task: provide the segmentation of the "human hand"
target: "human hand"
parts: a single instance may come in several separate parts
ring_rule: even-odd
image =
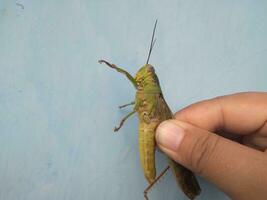
[[[224,96],[196,103],[185,108],[177,112],[174,119],[162,122],[157,129],[156,134],[156,138],[159,148],[170,157],[177,162],[192,170],[194,172],[215,184],[223,191],[232,198],[240,200],[250,199],[267,199],[267,93],[253,92],[247,92]]]

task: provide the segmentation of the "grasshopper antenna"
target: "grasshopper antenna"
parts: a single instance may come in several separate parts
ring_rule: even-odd
[[[158,19],[157,21],[156,19],[154,26],[152,37],[151,41],[150,46],[149,52],[146,64],[148,64],[152,50],[154,45],[156,41],[156,39],[154,40],[155,31],[156,29]]]

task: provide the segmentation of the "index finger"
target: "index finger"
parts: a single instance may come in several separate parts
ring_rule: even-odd
[[[175,114],[175,118],[179,120],[187,122],[204,129],[211,131],[211,132],[222,131],[244,135],[254,132],[258,130],[266,124],[267,118],[267,92],[246,92],[244,93],[240,93],[224,96],[217,97],[213,99],[205,100],[191,105],[179,111]]]

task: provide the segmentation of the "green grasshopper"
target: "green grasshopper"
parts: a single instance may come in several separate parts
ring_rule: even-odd
[[[169,164],[165,170],[156,177],[155,156],[156,143],[155,140],[155,131],[158,125],[163,121],[173,118],[173,115],[164,98],[161,89],[158,78],[156,74],[153,66],[149,64],[149,59],[155,42],[154,37],[157,24],[157,19],[154,26],[154,27],[147,60],[146,64],[140,68],[135,77],[131,76],[128,72],[121,68],[104,60],[99,60],[99,64],[103,63],[123,74],[128,78],[135,88],[137,90],[135,100],[118,108],[122,108],[130,105],[134,105],[133,110],[121,120],[120,125],[114,129],[115,132],[119,130],[127,119],[135,113],[138,113],[139,123],[139,147],[141,164],[145,177],[149,183],[149,185],[144,192],[144,197],[148,200],[147,194],[149,190],[170,167],[175,176],[177,184],[179,185],[188,198],[193,199],[200,194],[201,190],[196,178],[192,172],[169,158]]]

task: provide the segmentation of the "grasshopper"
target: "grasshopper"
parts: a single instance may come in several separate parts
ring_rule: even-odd
[[[135,97],[135,101],[121,106],[118,108],[123,108],[127,106],[134,105],[133,110],[122,119],[118,127],[115,127],[114,132],[118,131],[129,117],[136,113],[138,114],[139,122],[139,147],[141,164],[145,177],[149,183],[149,185],[144,191],[144,198],[148,200],[147,194],[151,187],[170,169],[171,169],[174,174],[177,183],[188,198],[193,199],[200,194],[201,190],[196,178],[192,172],[169,158],[168,161],[169,165],[156,177],[155,157],[156,142],[155,141],[155,131],[158,125],[163,121],[173,118],[173,115],[163,96],[158,78],[156,74],[153,66],[149,64],[149,61],[152,50],[155,43],[154,37],[157,24],[157,19],[154,26],[154,27],[146,64],[141,67],[134,77],[128,73],[128,72],[121,68],[104,60],[99,60],[99,64],[103,63],[112,68],[125,75],[133,85],[137,91]]]

